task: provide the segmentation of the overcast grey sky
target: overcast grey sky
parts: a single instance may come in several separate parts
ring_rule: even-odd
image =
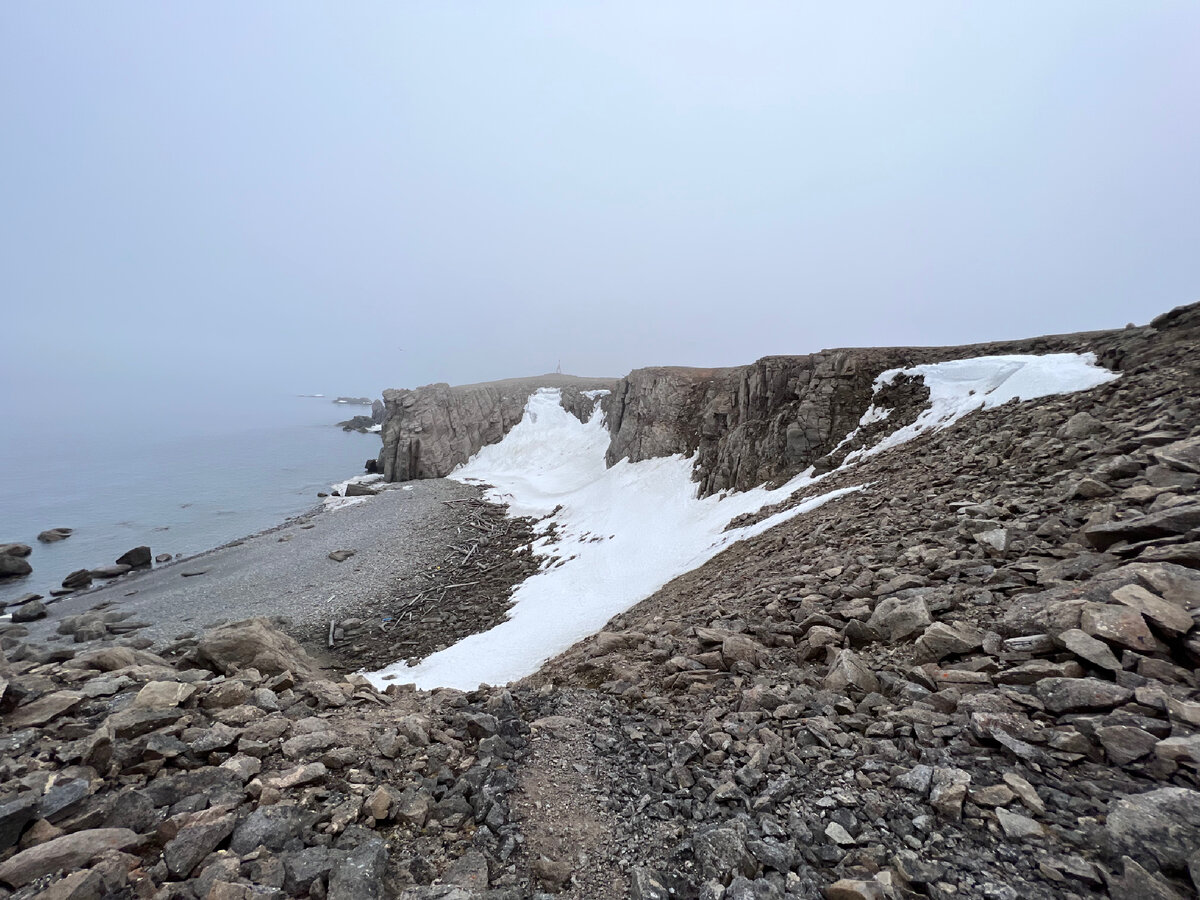
[[[725,365],[833,346],[954,343],[1138,323],[1200,295],[1200,7],[1193,2],[706,2],[136,3],[4,2],[0,7],[0,374],[5,384],[106,390],[141,382],[154,392],[195,388],[371,393],[438,380],[464,382],[553,370],[616,375],[649,364]]]

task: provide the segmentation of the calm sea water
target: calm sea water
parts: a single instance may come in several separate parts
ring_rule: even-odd
[[[32,591],[46,594],[73,570],[109,564],[130,548],[146,543],[154,553],[192,554],[272,526],[319,503],[315,493],[363,471],[364,460],[379,453],[379,436],[342,431],[333,424],[369,408],[334,404],[330,399],[283,396],[235,401],[210,400],[190,406],[148,409],[127,417],[54,410],[49,404],[6,412],[0,424],[0,541],[31,544],[32,576],[0,582],[0,601]],[[69,539],[52,545],[36,541],[37,533],[59,525],[76,529]]]

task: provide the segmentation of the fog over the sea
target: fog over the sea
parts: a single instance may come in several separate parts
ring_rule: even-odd
[[[0,7],[0,372],[8,405],[34,399],[52,416],[78,408],[153,419],[175,395],[202,403],[207,392],[255,397],[301,392],[377,394],[386,386],[475,381],[554,370],[601,376],[653,364],[725,365],[833,346],[964,342],[1125,325],[1200,296],[1200,4],[1171,2],[671,3],[110,3],[7,3]]]

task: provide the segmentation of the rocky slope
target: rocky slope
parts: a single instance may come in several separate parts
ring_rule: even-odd
[[[591,414],[595,402],[581,394],[586,391],[611,391],[616,379],[582,378],[557,374],[452,387],[444,382],[413,389],[390,389],[385,391],[382,434],[383,445],[378,461],[378,470],[391,482],[445,476],[484,446],[497,442],[520,420],[528,397],[540,387],[553,387],[562,389],[565,407],[582,419]]]
[[[530,679],[531,686],[552,684],[563,713],[595,726],[578,796],[601,783],[616,787],[597,807],[629,822],[617,851],[629,861],[628,889],[638,896],[764,897],[1191,897],[1200,874],[1200,699],[1196,669],[1200,656],[1200,396],[1200,307],[1190,307],[1120,339],[1118,380],[1092,391],[986,411],[831,477],[819,490],[866,481],[870,488],[741,544],[662,590]],[[541,751],[552,757],[581,752],[563,739]]]
[[[860,900],[1195,897],[1200,872],[1200,424],[1200,305],[1127,331],[1059,339],[1094,348],[1122,377],[1091,391],[997,407],[831,474],[811,491],[863,483],[867,488],[739,544],[667,586],[520,684],[469,692],[373,691],[362,679],[327,673],[264,620],[227,627],[151,652],[108,610],[63,626],[79,643],[31,644],[18,624],[0,632],[0,897],[304,898],[511,899],[536,897],[745,900],[791,897]],[[904,410],[921,404],[920,385],[908,385],[894,398]]]

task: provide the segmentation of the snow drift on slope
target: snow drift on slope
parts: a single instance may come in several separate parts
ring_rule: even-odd
[[[833,491],[746,527],[723,532],[733,518],[784,500],[813,479],[800,476],[775,491],[760,488],[732,495],[697,498],[698,486],[692,479],[693,462],[680,455],[606,467],[604,457],[610,440],[598,409],[586,424],[562,409],[560,391],[545,388],[529,398],[524,417],[500,443],[486,447],[451,476],[457,480],[489,483],[488,500],[507,504],[513,516],[545,516],[561,505],[562,509],[541,527],[557,526],[556,542],[550,546],[546,537],[535,542],[535,550],[545,554],[543,569],[516,588],[508,620],[488,631],[469,637],[410,668],[402,662],[367,676],[378,686],[390,681],[414,682],[421,688],[446,687],[473,689],[481,683],[501,684],[533,673],[543,661],[600,629],[614,615],[634,605],[678,575],[696,568],[734,541],[751,536],[857,488]]]
[[[457,480],[490,484],[488,499],[508,505],[511,516],[550,516],[540,528],[557,527],[557,544],[541,537],[533,548],[543,556],[543,569],[516,588],[508,621],[432,655],[414,668],[400,662],[367,676],[381,688],[389,681],[414,682],[421,688],[450,687],[473,689],[481,683],[501,684],[533,673],[542,662],[601,628],[614,615],[636,604],[673,578],[699,566],[735,541],[752,536],[860,487],[831,491],[743,529],[723,530],[736,517],[782,501],[814,481],[806,471],[776,490],[759,489],[699,499],[691,460],[678,456],[604,466],[609,437],[598,411],[584,424],[563,409],[559,390],[543,389],[529,398],[523,419],[498,443],[485,448],[451,476]],[[1093,388],[1118,376],[1097,366],[1093,355],[1057,354],[1045,356],[993,356],[885,371],[874,382],[877,391],[901,374],[922,375],[930,391],[930,409],[873,447],[853,452],[844,465],[906,442],[926,430],[945,428],[975,409],[996,406],[1014,398],[1029,399]],[[872,406],[862,417],[859,428],[884,419],[889,411]]]
[[[922,376],[930,392],[930,408],[921,413],[913,423],[894,432],[875,445],[849,453],[846,462],[875,454],[907,442],[926,430],[947,428],[972,411],[998,406],[1015,399],[1026,400],[1091,389],[1120,376],[1097,365],[1095,354],[1060,353],[1043,355],[1002,355],[971,358],[885,371],[876,378],[873,385],[875,393],[901,375]],[[885,418],[888,412],[871,405],[858,423],[862,427]]]

